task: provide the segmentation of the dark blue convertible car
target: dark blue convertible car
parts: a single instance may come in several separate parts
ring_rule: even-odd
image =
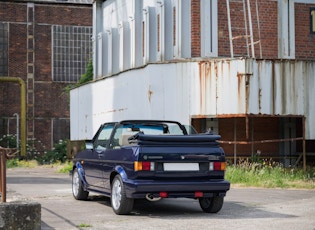
[[[209,213],[215,213],[221,210],[226,193],[230,187],[230,183],[224,179],[226,165],[224,152],[217,141],[221,136],[208,134],[198,134],[188,135],[186,129],[182,124],[172,121],[148,120],[126,120],[126,121],[106,123],[101,126],[92,140],[86,142],[86,149],[76,154],[73,160],[72,181],[72,189],[74,198],[80,200],[87,199],[89,192],[95,192],[110,197],[113,211],[117,214],[128,214],[133,210],[134,199],[146,199],[154,201],[164,198],[176,198],[180,197],[198,199],[202,210]]]

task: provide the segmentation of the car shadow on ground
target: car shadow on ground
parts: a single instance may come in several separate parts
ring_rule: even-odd
[[[133,211],[128,215],[135,216],[145,216],[153,218],[158,218],[171,219],[175,217],[178,218],[186,218],[201,219],[205,218],[226,219],[236,219],[265,218],[293,218],[298,216],[274,212],[266,210],[263,205],[250,205],[239,202],[229,201],[225,201],[223,206],[220,212],[214,214],[208,213],[203,212],[199,205],[198,200],[181,198],[176,199],[170,198],[159,200],[154,202],[143,199],[139,200],[135,200],[134,207]],[[90,196],[89,201],[92,202],[97,202],[111,208],[110,198],[102,196]]]

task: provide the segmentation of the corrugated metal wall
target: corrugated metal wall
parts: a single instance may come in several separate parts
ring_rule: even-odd
[[[315,130],[310,127],[315,127],[315,105],[313,101],[315,97],[315,62],[285,60],[277,61],[246,59],[238,59],[224,60],[213,59],[200,61],[187,61],[146,65],[142,68],[130,70],[114,76],[102,79],[72,90],[70,94],[71,110],[71,140],[91,138],[100,124],[106,121],[115,121],[123,119],[173,119],[188,124],[191,117],[206,116],[218,117],[226,116],[231,117],[249,114],[279,116],[306,116],[306,139],[315,139]]]

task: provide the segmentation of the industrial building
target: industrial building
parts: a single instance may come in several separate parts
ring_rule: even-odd
[[[228,157],[235,162],[241,157],[251,157],[258,156],[278,160],[286,166],[311,163],[310,159],[315,152],[315,105],[313,101],[315,97],[315,1],[310,0],[140,0],[94,0],[93,5],[93,55],[94,81],[71,90],[70,95],[71,140],[80,140],[92,138],[100,124],[106,121],[116,121],[126,119],[161,119],[176,120],[186,124],[191,124],[200,132],[211,132],[220,134],[222,145]]]
[[[60,140],[69,139],[70,125],[69,116],[69,95],[65,89],[68,85],[76,83],[85,72],[87,64],[92,57],[92,0],[13,0],[0,2],[0,125],[0,137],[7,135],[17,135],[21,140],[21,133],[17,125],[21,126],[21,100],[26,99],[26,133],[27,143],[38,151],[48,150]],[[26,89],[25,95],[21,97],[20,86],[15,82],[6,81],[9,77],[18,78],[25,83]]]

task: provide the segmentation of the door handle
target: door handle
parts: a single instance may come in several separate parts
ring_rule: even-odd
[[[103,155],[104,154],[100,153],[98,155],[99,158],[103,157]]]

